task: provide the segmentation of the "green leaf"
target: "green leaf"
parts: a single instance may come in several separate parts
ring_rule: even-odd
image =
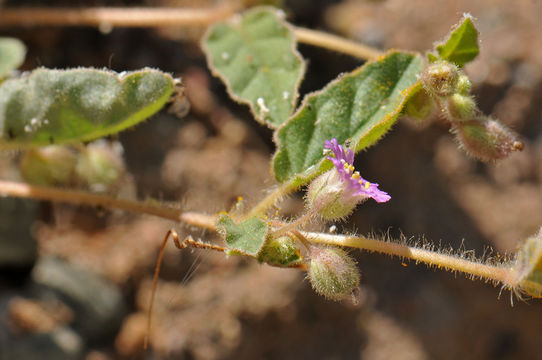
[[[249,10],[242,15],[233,17],[230,21],[217,24],[211,27],[204,37],[202,43],[204,51],[207,57],[208,64],[214,75],[220,77],[225,84],[231,97],[241,103],[248,104],[256,119],[274,129],[287,120],[294,110],[298,96],[298,88],[305,71],[305,64],[301,56],[296,49],[296,41],[292,29],[282,18],[282,13],[275,9],[267,7],[260,7]]]
[[[274,157],[273,169],[276,179],[281,182],[290,180],[299,187],[316,175],[331,166],[323,160],[324,141],[335,137],[340,144],[350,139],[350,147],[357,152],[377,142],[396,121],[412,91],[419,86],[418,77],[422,70],[422,61],[420,56],[411,53],[391,52],[376,61],[367,64],[333,81],[320,91],[307,95],[300,108],[276,134],[275,140],[278,145],[278,150]]]
[[[167,102],[175,87],[174,82],[170,75],[156,70],[146,69],[134,72],[118,74],[114,72],[91,69],[51,70],[40,68],[18,79],[10,79],[0,84],[0,148],[21,148],[86,141],[113,134],[135,125],[158,111]]]
[[[425,55],[427,55],[427,60],[428,58],[429,63],[431,63],[435,62],[439,60],[439,57],[433,53],[431,52],[429,52]]]
[[[18,68],[23,62],[26,54],[26,48],[22,42],[17,39],[13,38],[0,37],[0,78],[3,78],[7,75],[13,70]]]
[[[461,22],[451,32],[447,40],[437,45],[436,48],[441,58],[455,64],[460,67],[473,60],[479,54],[478,37],[478,32],[472,22],[472,18],[469,14],[465,14]]]
[[[217,225],[222,233],[224,234],[228,248],[234,252],[240,253],[252,256],[256,256],[264,244],[265,242],[268,230],[268,224],[264,221],[256,217],[250,218],[238,224],[233,221],[228,215],[222,215],[219,219]]]

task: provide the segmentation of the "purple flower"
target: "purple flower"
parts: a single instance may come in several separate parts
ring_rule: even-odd
[[[339,145],[337,139],[333,138],[325,141],[325,148],[332,150],[335,156],[336,157],[326,157],[334,164],[340,179],[346,186],[345,192],[352,197],[360,197],[361,199],[370,197],[379,203],[386,202],[392,198],[385,192],[378,189],[378,184],[372,183],[362,178],[358,171],[355,171],[353,164],[354,158],[354,152],[349,148],[346,152],[343,147]]]

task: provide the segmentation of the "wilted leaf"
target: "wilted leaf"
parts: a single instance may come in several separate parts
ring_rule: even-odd
[[[23,63],[26,53],[26,49],[23,43],[17,39],[13,38],[0,37],[0,78],[5,77],[8,73],[17,68]]]
[[[90,69],[52,70],[40,68],[20,78],[7,80],[0,85],[0,148],[18,148],[87,141],[119,132],[136,124],[157,112],[168,100],[174,88],[174,82],[170,75],[156,70],[146,69],[134,72],[118,74],[114,72]]]
[[[357,152],[377,142],[395,122],[413,89],[417,88],[418,77],[422,70],[422,61],[418,55],[400,52],[392,52],[375,61],[367,64],[333,81],[320,91],[308,95],[304,100],[301,107],[277,133],[275,139],[278,145],[278,150],[274,158],[274,174],[277,180],[281,182],[295,178],[295,183],[301,186],[322,170],[324,156],[323,152],[325,139],[337,138],[340,144],[350,139],[350,147]]]
[[[275,9],[266,7],[260,7],[247,11],[242,16],[237,15],[229,21],[217,24],[211,27],[204,38],[202,43],[211,70],[224,81],[231,96],[235,100],[249,105],[252,112],[257,119],[274,129],[287,120],[295,108],[299,84],[304,74],[305,64],[301,56],[295,49],[296,43],[294,35],[289,25],[283,21],[281,13]]]
[[[268,224],[264,221],[256,217],[250,218],[238,224],[233,221],[228,215],[222,215],[219,219],[217,225],[220,230],[225,236],[225,240],[229,249],[239,253],[246,254],[252,256],[256,256],[264,244],[268,230]]]
[[[436,49],[441,58],[445,60],[453,63],[460,67],[473,60],[479,54],[478,37],[478,32],[472,22],[472,17],[466,13],[462,20],[450,34],[447,40],[437,45]]]

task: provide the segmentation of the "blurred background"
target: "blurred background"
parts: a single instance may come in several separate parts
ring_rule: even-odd
[[[363,278],[359,305],[330,302],[315,294],[301,271],[280,269],[200,250],[179,251],[170,243],[167,248],[154,307],[152,350],[142,351],[152,274],[161,240],[171,226],[183,237],[189,234],[219,244],[219,237],[161,219],[87,207],[3,198],[0,203],[0,359],[201,359],[542,359],[542,301],[510,301],[509,293],[489,284],[377,254],[354,251]],[[542,217],[542,0],[465,0],[398,0],[368,1],[286,0],[273,3],[282,7],[295,25],[329,31],[381,49],[397,48],[424,52],[445,36],[465,11],[471,13],[480,32],[481,55],[464,69],[473,81],[473,91],[481,108],[519,133],[525,142],[525,150],[497,163],[483,164],[472,159],[459,149],[443,120],[436,118],[423,127],[403,118],[377,146],[357,155],[356,167],[393,196],[385,205],[368,202],[360,206],[348,222],[337,224],[340,232],[404,234],[417,240],[422,236],[443,248],[474,250],[480,256],[489,247],[502,254],[512,254],[522,240],[540,229]],[[230,208],[241,195],[250,203],[256,202],[273,183],[268,162],[274,151],[271,131],[253,121],[247,108],[230,101],[221,82],[211,76],[198,44],[203,28],[150,29],[51,27],[0,28],[1,35],[17,37],[29,47],[23,70],[85,66],[125,71],[150,66],[182,77],[191,109],[183,119],[165,109],[146,122],[104,142],[121,160],[122,175],[109,192],[126,198],[153,199],[189,210],[213,213]],[[362,61],[322,49],[302,45],[298,47],[309,63],[301,94],[319,89],[339,74],[359,67]],[[220,5],[211,0],[4,1],[2,7],[37,6],[155,6],[212,7]],[[1,178],[19,180],[18,164],[21,153],[0,154]],[[294,216],[303,210],[302,192],[287,199],[280,208],[282,216]]]

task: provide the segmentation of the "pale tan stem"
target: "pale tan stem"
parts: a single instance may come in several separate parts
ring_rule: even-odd
[[[213,8],[121,8],[107,7],[85,8],[5,8],[0,10],[0,26],[71,26],[124,27],[141,27],[196,26],[206,27],[218,21],[226,19],[242,8],[239,2],[235,1]],[[321,47],[353,56],[364,60],[375,59],[382,55],[381,51],[363,44],[324,32],[298,27],[294,27],[295,34],[299,42]]]
[[[463,272],[472,276],[500,282],[511,287],[514,283],[510,268],[505,266],[483,264],[478,262],[436,252],[382,240],[356,236],[349,236],[310,232],[300,232],[310,243],[351,247],[401,257],[444,269]],[[119,209],[131,212],[151,215],[211,230],[216,231],[216,217],[194,212],[186,212],[154,203],[118,199],[104,195],[93,194],[80,191],[37,186],[21,183],[0,180],[0,195],[27,198],[56,201],[82,205],[101,206],[107,208]],[[286,226],[283,222],[273,221],[273,226]]]
[[[319,31],[299,27],[295,27],[295,34],[299,42],[325,48],[342,53],[347,54],[360,59],[369,60],[376,59],[384,54],[382,51],[360,43],[346,39],[342,37]]]
[[[289,183],[283,183],[276,188],[268,194],[257,204],[250,210],[246,217],[249,218],[254,216],[263,215],[267,209],[273,206],[283,198],[290,193],[297,189]]]
[[[152,215],[178,222],[182,222],[203,228],[215,230],[216,217],[198,213],[186,212],[159,204],[155,202],[142,202],[115,198],[106,195],[94,194],[86,192],[74,190],[55,188],[38,186],[27,184],[0,180],[0,195],[17,197],[56,201],[80,205],[100,206],[106,208],[111,208],[124,210],[129,212]]]
[[[241,8],[237,2],[229,2],[224,5],[212,8],[119,8],[107,7],[85,8],[34,8],[30,7],[16,8],[4,8],[0,10],[0,26],[93,26],[136,27],[188,26],[208,26],[218,21],[229,17]]]
[[[314,243],[352,247],[386,254],[412,260],[430,265],[442,269],[462,272],[473,276],[495,281],[505,284],[513,284],[510,267],[484,264],[450,255],[443,254],[436,252],[382,240],[373,239],[357,236],[334,235],[322,233],[311,233],[305,232],[304,234],[308,240]]]
[[[316,212],[312,209],[304,214],[293,221],[285,224],[279,227],[278,229],[270,233],[272,237],[276,238],[289,232],[297,229],[301,227],[306,223],[313,217],[314,217]]]

